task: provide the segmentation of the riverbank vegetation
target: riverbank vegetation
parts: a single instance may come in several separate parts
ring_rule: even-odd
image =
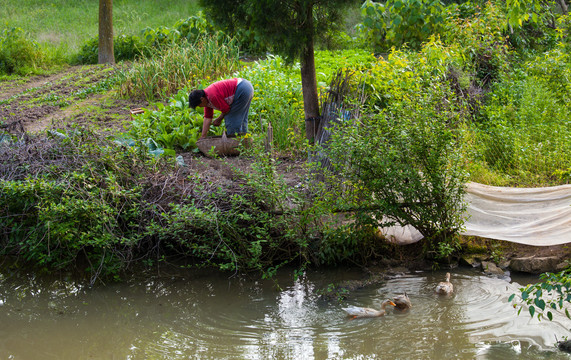
[[[167,24],[156,18],[138,32],[121,32],[130,17],[120,17],[114,49],[119,63],[106,81],[105,90],[116,96],[148,100],[149,107],[111,137],[83,127],[64,127],[37,135],[5,131],[1,138],[0,220],[2,253],[47,270],[77,266],[87,271],[92,279],[118,275],[134,263],[152,264],[183,257],[188,265],[213,266],[229,271],[256,270],[269,277],[280,266],[291,264],[301,267],[349,262],[362,264],[389,254],[390,246],[379,239],[378,228],[395,224],[415,226],[424,235],[422,256],[437,260],[448,259],[462,247],[458,235],[463,223],[463,184],[469,180],[498,186],[542,186],[568,183],[571,176],[571,64],[569,34],[571,21],[555,4],[545,9],[499,2],[466,2],[445,4],[425,1],[389,1],[384,4],[367,1],[359,5],[363,16],[337,31],[322,33],[315,43],[316,80],[321,97],[321,125],[313,145],[306,140],[300,66],[273,54],[271,44],[242,29],[219,30],[198,10],[187,11],[188,17]],[[187,107],[188,91],[228,76],[248,78],[254,85],[255,93],[250,112],[249,127],[254,146],[242,152],[252,162],[249,172],[235,167],[232,185],[225,186],[208,181],[208,170],[203,173],[185,165],[181,154],[196,154],[196,141],[202,125],[201,114]],[[0,35],[0,72],[5,82],[29,74],[40,74],[75,63],[93,63],[97,57],[97,40],[86,35],[78,46],[57,45],[50,47],[33,36],[38,29],[5,29]],[[296,186],[287,184],[275,168],[287,158],[305,161]],[[269,128],[274,132],[271,152],[265,144]],[[212,129],[211,135],[219,134],[222,129]]]

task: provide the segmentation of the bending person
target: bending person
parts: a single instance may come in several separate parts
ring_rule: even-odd
[[[243,134],[248,132],[248,115],[251,102],[253,95],[253,87],[249,81],[241,78],[232,78],[213,83],[203,90],[193,90],[189,95],[189,105],[191,108],[204,107],[204,119],[201,138],[206,138],[211,125],[220,126],[224,118],[227,135]],[[213,120],[214,110],[219,110],[221,113],[217,118]]]

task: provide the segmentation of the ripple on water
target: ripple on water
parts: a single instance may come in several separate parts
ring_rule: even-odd
[[[343,303],[319,300],[318,291],[340,278],[325,274],[322,278],[310,273],[305,278],[294,281],[288,278],[277,279],[283,289],[276,289],[274,282],[236,283],[224,277],[208,276],[182,281],[159,279],[149,279],[127,286],[111,286],[81,292],[48,290],[38,285],[29,289],[11,285],[0,289],[3,313],[0,317],[5,330],[0,332],[4,339],[15,339],[25,333],[25,345],[0,348],[0,358],[5,354],[17,354],[16,358],[35,358],[27,355],[26,349],[35,344],[43,353],[50,344],[61,344],[65,338],[65,346],[48,348],[60,359],[73,358],[57,352],[60,347],[76,354],[85,351],[85,343],[97,349],[109,349],[101,358],[190,358],[211,359],[228,358],[252,359],[369,359],[373,358],[402,359],[517,359],[570,358],[559,353],[546,355],[546,350],[553,350],[554,334],[561,338],[571,326],[564,316],[552,322],[530,319],[527,313],[519,316],[506,299],[520,286],[470,270],[455,269],[451,274],[456,293],[447,298],[434,294],[435,285],[444,279],[444,272],[420,272],[398,277],[351,292]],[[390,306],[386,316],[380,318],[349,320],[341,308],[350,305],[380,308],[382,301],[406,291],[414,306],[406,313],[395,312]],[[39,311],[50,301],[75,310],[70,314],[56,315]],[[14,313],[23,300],[29,308],[24,312],[38,315],[33,318]]]
[[[430,358],[440,358],[445,355],[451,358],[474,358],[479,352],[487,354],[506,351],[504,347],[497,345],[506,342],[523,343],[537,351],[552,351],[556,334],[560,339],[563,334],[567,334],[571,324],[565,316],[558,316],[553,322],[532,320],[527,313],[518,316],[516,311],[507,299],[513,293],[517,293],[520,286],[500,279],[470,272],[460,271],[451,275],[455,290],[454,294],[450,297],[434,295],[434,286],[444,278],[444,273],[419,273],[391,279],[372,291],[363,291],[350,297],[351,305],[379,307],[383,299],[393,297],[406,291],[413,304],[412,310],[404,313],[389,310],[389,315],[381,319],[368,319],[357,325],[348,325],[348,331],[341,336],[341,341],[358,338],[375,338],[379,343],[392,344],[386,349],[387,354],[419,356]],[[497,344],[484,351],[482,344]],[[516,347],[509,345],[508,349],[513,352]],[[428,346],[417,346],[424,343]]]

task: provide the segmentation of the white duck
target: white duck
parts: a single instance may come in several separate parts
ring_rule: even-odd
[[[386,299],[381,305],[381,310],[378,310],[370,308],[351,306],[343,309],[348,315],[351,319],[362,318],[370,318],[384,316],[386,313],[385,307],[388,305],[396,306],[393,301]]]
[[[446,273],[446,281],[444,282],[440,282],[436,287],[435,292],[438,294],[445,295],[449,295],[453,293],[453,285],[450,281],[450,273]]]

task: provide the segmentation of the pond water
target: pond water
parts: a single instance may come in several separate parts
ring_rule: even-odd
[[[407,273],[353,291],[341,302],[320,296],[320,291],[343,280],[362,279],[364,275],[355,270],[339,269],[307,273],[295,281],[290,272],[277,275],[274,280],[245,279],[224,274],[193,271],[147,276],[122,283],[88,288],[71,281],[42,279],[23,275],[0,275],[0,359],[361,359],[571,359],[571,355],[557,351],[554,339],[569,335],[571,321],[558,313],[553,321],[530,319],[528,312],[520,314],[506,300],[520,285],[538,279],[512,278],[512,282],[487,276],[473,269],[454,269],[451,274],[456,293],[447,299],[433,294],[436,283],[444,279],[444,271]],[[407,291],[414,307],[407,313],[397,313],[390,307],[387,316],[379,318],[348,320],[341,308],[347,305],[365,306],[379,308],[382,300]]]

